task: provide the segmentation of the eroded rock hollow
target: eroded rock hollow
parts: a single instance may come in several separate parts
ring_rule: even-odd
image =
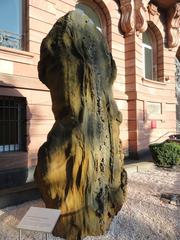
[[[71,240],[81,239],[88,235],[99,235],[104,233],[108,228],[113,217],[121,208],[125,198],[126,188],[126,173],[123,167],[123,158],[121,144],[119,138],[119,126],[121,122],[121,115],[113,98],[112,91],[112,85],[116,75],[116,66],[102,33],[97,29],[90,19],[79,11],[72,11],[57,21],[50,32],[42,42],[40,57],[40,61],[38,66],[39,78],[50,90],[52,101],[52,108],[55,118],[55,123],[48,135],[47,140],[39,149],[38,157],[38,161],[35,173],[35,178],[47,208],[55,208],[61,210],[61,216],[58,221],[54,230],[53,234]]]

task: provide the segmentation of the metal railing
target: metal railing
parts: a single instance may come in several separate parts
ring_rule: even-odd
[[[10,32],[5,31],[1,29],[0,30],[0,46],[8,47],[9,48],[22,49],[23,47],[22,41],[23,37],[22,35],[17,34]]]
[[[26,115],[26,103],[25,98],[21,97],[4,96],[0,96],[0,153],[3,152],[10,152],[21,151],[25,150],[26,140],[26,119],[25,121]]]

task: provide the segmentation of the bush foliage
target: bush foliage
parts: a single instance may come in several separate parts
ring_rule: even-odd
[[[175,142],[162,142],[164,143],[154,144],[149,145],[150,150],[153,158],[156,165],[164,167],[171,167],[176,165],[180,165],[180,144]]]

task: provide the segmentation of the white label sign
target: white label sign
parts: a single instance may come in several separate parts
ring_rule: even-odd
[[[43,208],[35,207],[31,207],[24,216],[18,225],[17,228],[22,229],[37,231],[42,232],[51,233],[60,215],[60,210],[55,209]]]

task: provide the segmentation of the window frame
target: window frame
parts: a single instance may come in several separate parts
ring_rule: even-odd
[[[143,65],[143,77],[146,79],[156,81],[158,80],[157,74],[157,70],[158,66],[157,61],[158,56],[157,49],[157,44],[158,44],[154,33],[151,29],[149,25],[145,33],[142,33],[144,34],[146,33],[149,38],[150,36],[150,41],[151,45],[147,44],[144,41],[143,43],[143,34],[142,36],[142,47]],[[147,49],[151,50],[151,69],[152,67],[151,72],[152,78],[147,78],[146,75],[146,70],[145,53],[145,49]]]
[[[2,119],[0,119],[0,124],[5,123],[5,121],[8,126],[4,127],[4,129],[5,129],[9,128],[9,131],[3,135],[3,130],[1,134],[2,138],[1,141],[3,142],[4,140],[4,144],[0,143],[0,153],[25,152],[27,151],[26,134],[27,129],[26,122],[27,122],[26,115],[26,107],[27,103],[26,102],[26,98],[24,97],[6,96],[0,95],[0,102],[2,99],[2,103],[6,101],[8,101],[8,106],[5,104],[0,105],[3,114],[2,115]],[[12,130],[12,122],[17,124],[12,132],[16,132],[15,138],[18,142],[11,143],[12,134],[10,134],[10,129]],[[11,115],[12,114],[11,109],[13,109],[17,110],[17,118],[13,119]],[[7,133],[8,135],[8,143],[6,143],[7,140],[5,136]],[[14,107],[10,106],[10,101],[11,103],[13,102],[14,103]],[[8,111],[8,116],[9,117],[5,116],[6,112],[7,109]]]
[[[151,74],[153,77],[153,48],[151,46],[144,43],[142,44],[143,48],[143,74],[144,78],[149,79],[151,78],[147,78],[146,75],[146,49],[147,49],[151,50],[150,54],[152,55],[150,56],[151,62]]]
[[[19,23],[21,30],[22,31],[18,34],[19,33],[14,33],[10,32],[6,29],[0,29],[2,30],[0,36],[1,41],[3,42],[3,39],[5,39],[4,42],[7,41],[8,37],[11,39],[16,38],[17,35],[17,37],[19,42],[17,44],[20,46],[18,47],[16,46],[16,42],[14,46],[13,47],[13,43],[9,43],[9,46],[8,43],[0,44],[0,47],[4,47],[6,48],[20,50],[20,51],[27,50],[28,46],[27,35],[28,25],[27,18],[28,10],[27,5],[28,7],[28,1],[20,0],[22,1],[18,4],[21,4],[21,14],[20,18],[21,18]]]
[[[87,10],[90,14],[89,10],[93,12],[95,17],[98,19],[94,19],[96,20],[94,22],[93,19],[87,14],[89,18],[90,18],[96,27],[99,31],[103,32],[103,26],[101,18],[97,11],[96,11],[89,5],[83,2],[79,2],[75,5],[75,9],[78,10],[79,10],[83,12],[85,11],[83,10],[77,6],[80,5],[81,5],[85,7],[86,8],[87,6]],[[100,26],[100,27],[96,25],[96,22],[99,22]]]

